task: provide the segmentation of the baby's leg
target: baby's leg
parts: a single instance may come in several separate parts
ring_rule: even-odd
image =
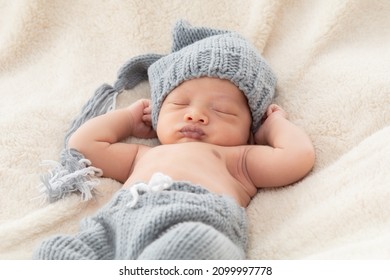
[[[86,259],[90,260],[103,259],[112,259],[114,250],[113,251],[112,241],[109,234],[104,225],[104,224],[93,218],[87,218],[82,221],[80,228],[80,232],[76,236],[62,235],[56,236],[44,241],[34,253],[33,258],[38,259],[65,260],[75,260]]]
[[[197,259],[201,260],[224,259],[245,259],[245,252],[237,246],[226,236],[212,227],[203,223],[197,222],[185,222],[174,226],[155,241],[145,248],[145,249],[140,255],[138,259],[158,259],[162,260],[175,259]]]

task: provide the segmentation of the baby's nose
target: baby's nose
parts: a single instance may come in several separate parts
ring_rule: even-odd
[[[204,124],[208,124],[208,117],[203,113],[198,110],[191,110],[185,114],[184,119],[186,122],[199,123]]]

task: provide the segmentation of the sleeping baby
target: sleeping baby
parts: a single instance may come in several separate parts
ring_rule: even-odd
[[[173,30],[173,45],[171,54],[160,57],[138,56],[134,65],[148,65],[147,73],[151,89],[151,99],[142,99],[125,108],[112,111],[87,121],[70,137],[68,147],[78,151],[91,161],[93,166],[102,170],[104,176],[122,182],[123,186],[106,205],[93,216],[85,218],[81,223],[79,233],[73,236],[67,235],[55,236],[45,240],[37,249],[33,257],[41,259],[245,259],[247,232],[245,209],[259,188],[284,186],[300,180],[312,169],[315,158],[313,146],[306,133],[287,119],[287,113],[279,106],[272,103],[275,90],[276,78],[265,60],[249,42],[235,32],[192,26],[180,20]],[[157,137],[161,144],[154,147],[124,142],[128,137],[149,138]]]

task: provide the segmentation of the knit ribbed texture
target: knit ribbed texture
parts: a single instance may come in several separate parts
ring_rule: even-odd
[[[163,101],[172,90],[186,80],[202,77],[212,77],[229,80],[241,90],[247,98],[252,117],[252,132],[256,131],[267,108],[271,103],[275,92],[276,78],[268,64],[253,45],[237,33],[233,32],[201,27],[193,27],[184,21],[178,21],[173,30],[173,40],[172,53],[159,59],[148,68],[148,75],[151,88],[152,110],[152,125],[156,128],[159,114]]]
[[[181,259],[244,259],[247,239],[247,228],[244,208],[238,206],[233,199],[211,193],[201,187],[182,182],[174,182],[169,191],[164,191],[157,193],[142,193],[136,205],[132,208],[126,206],[132,201],[132,195],[128,189],[120,190],[112,200],[94,216],[83,220],[78,234],[74,236],[57,236],[43,242],[35,253],[34,258],[41,259]]]

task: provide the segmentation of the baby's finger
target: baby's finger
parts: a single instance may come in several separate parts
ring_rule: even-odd
[[[277,106],[276,104],[272,104],[268,107],[267,112],[267,116],[269,116],[274,112],[277,110]]]
[[[149,114],[147,115],[143,115],[142,117],[142,121],[146,124],[150,126],[151,126],[152,120],[151,115]]]
[[[149,107],[145,107],[143,111],[144,114],[151,114],[152,108],[151,106],[147,106]]]

